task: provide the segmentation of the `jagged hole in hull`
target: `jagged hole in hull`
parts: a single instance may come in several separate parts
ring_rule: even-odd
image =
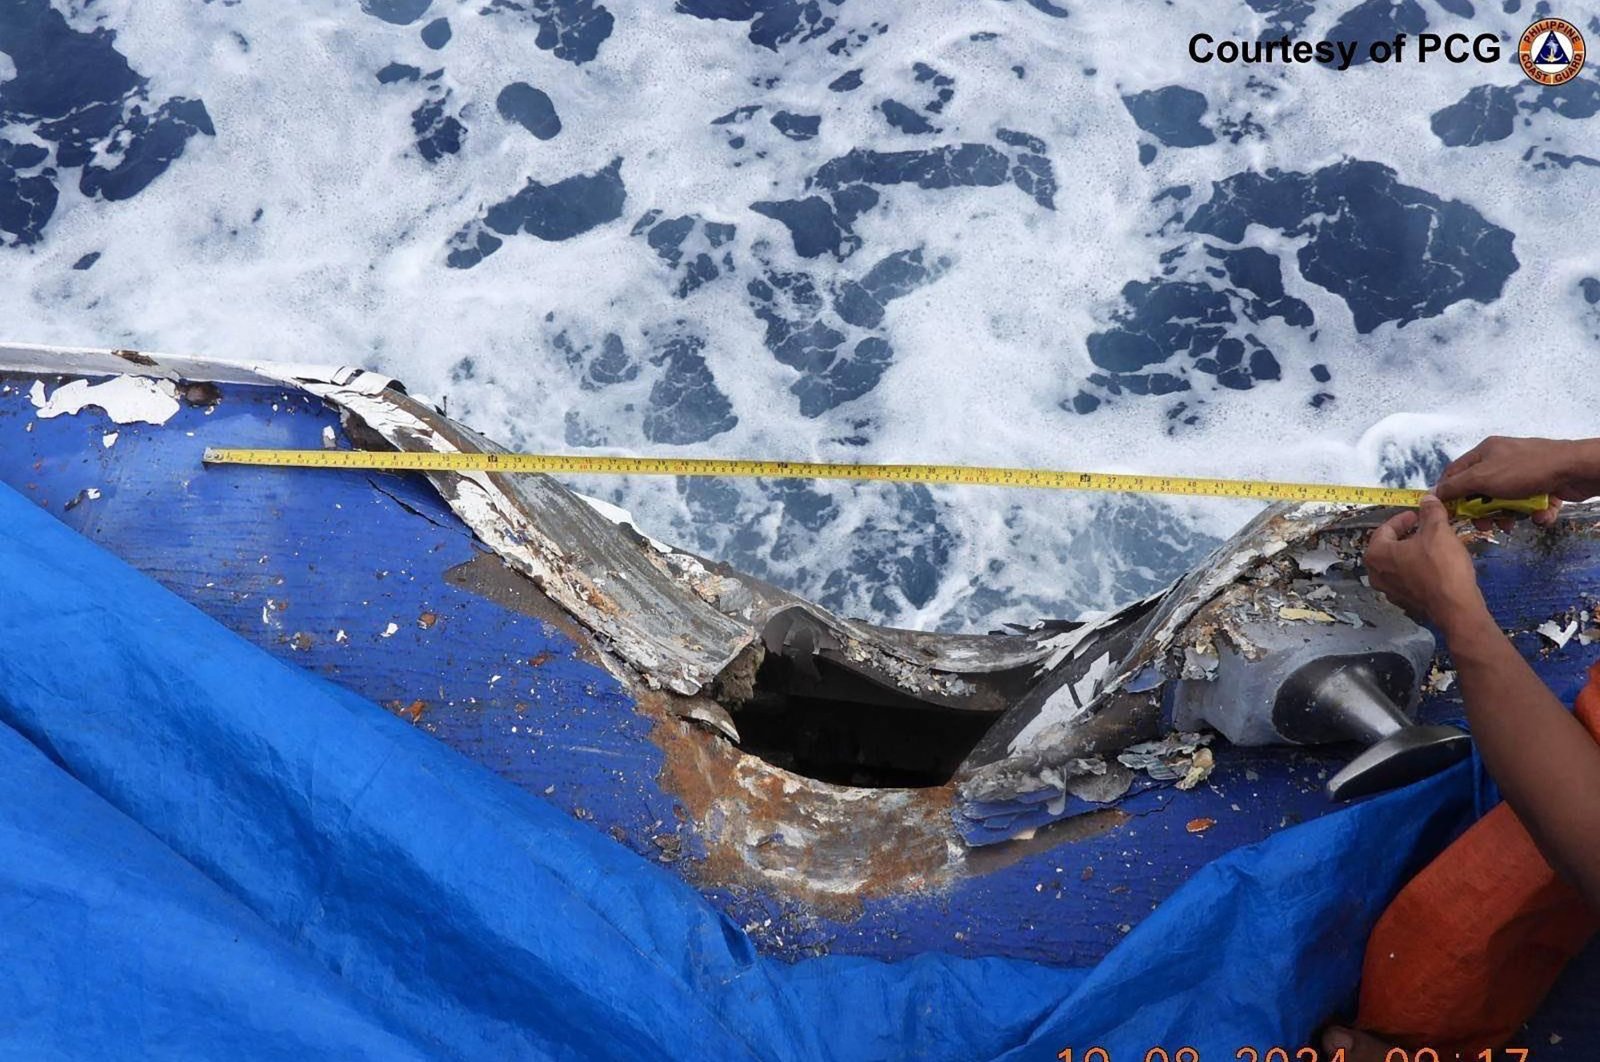
[[[769,654],[758,671],[754,698],[738,708],[736,716],[743,750],[787,770],[828,783],[850,786],[912,788],[944,785],[998,718],[1000,714],[931,704],[885,687],[820,658],[810,668],[777,654]]]

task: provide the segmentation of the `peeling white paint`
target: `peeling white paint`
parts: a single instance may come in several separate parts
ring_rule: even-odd
[[[1082,704],[1088,704],[1094,697],[1111,664],[1110,653],[1106,652],[1092,662],[1086,673],[1075,682],[1073,687],[1076,698]]]
[[[585,625],[611,639],[617,653],[637,668],[649,687],[664,686],[680,693],[695,694],[733,660],[748,642],[727,646],[720,658],[713,659],[708,646],[692,657],[640,635],[628,617],[611,614],[596,603],[602,598],[593,582],[566,562],[560,543],[551,542],[486,472],[454,473],[453,488],[446,496],[447,504],[491,549],[516,568],[533,578],[550,598]],[[361,418],[367,426],[386,439],[423,445],[438,452],[457,452],[457,448],[441,437],[430,424],[383,394],[391,380],[374,373],[355,372],[334,382],[305,375],[286,377],[283,382],[293,383]]]
[[[1007,750],[1015,754],[1018,750],[1041,743],[1046,735],[1058,729],[1065,729],[1082,717],[1086,709],[1077,699],[1070,684],[1064,684],[1050,695],[1035,715],[1010,742]]]
[[[63,385],[47,396],[43,381],[35,381],[29,395],[41,419],[76,414],[89,407],[101,408],[113,421],[121,424],[141,422],[159,426],[166,423],[180,408],[175,385],[171,381],[125,375],[92,384],[86,379],[76,379]]]
[[[1092,646],[1090,635],[1119,622],[1128,611],[1146,604],[1151,598],[1146,598],[1113,612],[1093,611],[1083,614],[1079,626],[1051,636],[1040,643],[1040,649],[1049,652],[1038,664],[1037,674],[1042,675],[1049,672],[1069,657],[1075,658]]]
[[[1322,575],[1331,567],[1343,559],[1337,550],[1325,546],[1320,548],[1295,554],[1294,559],[1298,567],[1304,572],[1316,575]]]
[[[1537,633],[1553,643],[1557,649],[1563,648],[1573,636],[1577,633],[1579,625],[1577,620],[1572,620],[1564,626],[1553,620],[1548,620],[1537,628]]]

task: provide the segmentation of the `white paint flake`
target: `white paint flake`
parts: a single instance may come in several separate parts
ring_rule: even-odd
[[[122,424],[140,422],[162,426],[178,412],[180,406],[175,385],[169,380],[125,375],[92,384],[86,379],[77,379],[63,385],[47,396],[43,381],[35,381],[30,391],[30,397],[41,419],[76,414],[89,407],[101,408],[113,421]]]
[[[1572,620],[1564,626],[1553,620],[1548,620],[1537,628],[1537,633],[1553,643],[1557,649],[1563,648],[1572,637],[1577,633],[1579,624],[1577,620]]]
[[[1110,655],[1108,651],[1093,661],[1084,675],[1074,683],[1074,694],[1080,704],[1088,704],[1095,696],[1111,664]]]
[[[1343,559],[1337,551],[1328,547],[1322,547],[1317,549],[1295,554],[1294,559],[1296,564],[1302,571],[1310,574],[1321,575]]]

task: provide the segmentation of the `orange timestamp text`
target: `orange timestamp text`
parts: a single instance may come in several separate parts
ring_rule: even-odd
[[[1442,1052],[1430,1047],[1411,1049],[1396,1047],[1388,1050],[1382,1062],[1530,1062],[1530,1051],[1526,1048],[1485,1049],[1469,1055],[1454,1051]],[[1233,1062],[1348,1062],[1346,1049],[1341,1048],[1327,1053],[1313,1047],[1290,1048],[1277,1046],[1265,1048],[1242,1046],[1232,1053],[1220,1056]],[[1158,1046],[1150,1048],[1142,1054],[1122,1055],[1137,1062],[1203,1062],[1199,1050],[1191,1046],[1182,1046],[1171,1050]],[[1056,1056],[1058,1062],[1114,1062],[1111,1051],[1097,1046],[1085,1049],[1063,1048]]]

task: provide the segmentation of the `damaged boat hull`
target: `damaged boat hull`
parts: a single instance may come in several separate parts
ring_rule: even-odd
[[[1207,595],[1262,558],[1235,554],[1171,595],[1139,605],[1077,639],[1084,668],[1113,655],[1091,684],[1060,669],[1069,624],[992,639],[939,639],[848,624],[707,563],[696,598],[738,602],[704,616],[701,665],[653,678],[617,646],[643,627],[598,631],[563,601],[569,594],[489,548],[438,484],[414,476],[256,468],[204,469],[199,457],[207,446],[309,448],[350,443],[362,431],[315,387],[347,387],[355,378],[311,370],[268,376],[147,356],[108,355],[153,384],[146,406],[49,408],[65,384],[106,378],[115,361],[84,365],[57,353],[0,351],[0,479],[252,642],[381,704],[472,759],[693,882],[770,953],[794,956],[839,952],[895,959],[932,951],[1091,964],[1208,860],[1334,809],[1321,789],[1351,750],[1211,747],[1208,770],[1189,789],[1148,779],[1120,801],[1070,803],[1049,784],[1075,761],[1167,737],[1155,688],[1140,677],[1172,648]],[[739,694],[716,688],[740,653],[781,654],[795,646],[885,687],[929,681],[925,701],[997,720],[950,781],[918,787],[849,786],[787,770],[741,748]],[[1582,521],[1551,538],[1487,540],[1475,547],[1490,604],[1543,677],[1563,695],[1575,691],[1589,658],[1578,635],[1559,645],[1540,626],[1600,601],[1600,542]],[[1120,684],[1124,705],[1101,704],[1092,729],[1054,746],[1020,705],[1071,682],[1094,700]],[[1460,714],[1453,688],[1430,691],[1419,712],[1441,721]]]

